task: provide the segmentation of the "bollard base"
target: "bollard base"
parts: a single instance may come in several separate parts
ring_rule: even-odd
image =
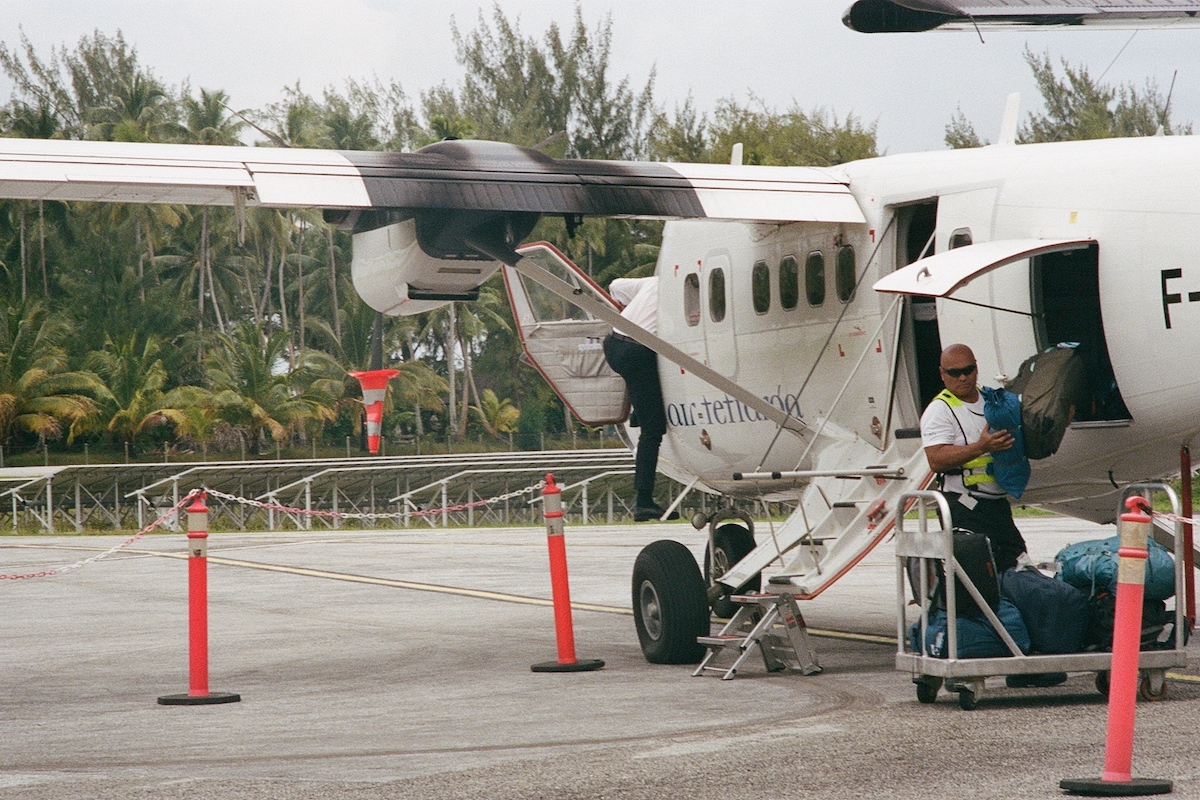
[[[535,664],[531,666],[531,671],[536,672],[573,672],[592,671],[600,669],[604,666],[605,661],[597,659],[583,659],[570,663],[560,663],[556,661],[551,661]]]
[[[203,695],[180,694],[161,696],[157,699],[158,704],[167,705],[182,705],[186,706],[220,704],[240,702],[241,697],[238,693],[216,692]]]
[[[1090,796],[1140,796],[1171,793],[1173,789],[1172,781],[1167,780],[1135,778],[1128,782],[1120,781],[1108,781],[1101,779],[1065,779],[1059,782],[1060,788],[1071,794]]]

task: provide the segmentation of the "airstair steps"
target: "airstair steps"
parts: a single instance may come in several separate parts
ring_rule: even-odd
[[[720,673],[723,680],[731,680],[757,645],[767,670],[773,672],[789,669],[807,675],[818,674],[823,670],[817,663],[815,652],[809,642],[805,623],[793,597],[786,595],[756,593],[747,595],[736,595],[730,598],[739,607],[734,615],[716,635],[698,637],[697,641],[707,647],[707,653],[693,674],[697,677],[709,672]],[[734,656],[733,662],[726,665],[716,664],[726,652]]]
[[[761,539],[757,547],[719,579],[725,586],[740,586],[766,568],[769,575],[763,587],[772,593],[789,594],[801,600],[815,597],[835,582],[887,535],[896,520],[898,498],[905,492],[924,487],[931,476],[920,439],[895,438],[886,453],[864,447],[847,447],[816,466],[820,470],[861,469],[862,463],[883,464],[891,468],[891,475],[864,477],[850,481],[841,476],[815,478],[807,488],[799,506],[783,524]],[[773,566],[779,569],[772,575],[769,568]],[[821,548],[811,545],[821,540]]]

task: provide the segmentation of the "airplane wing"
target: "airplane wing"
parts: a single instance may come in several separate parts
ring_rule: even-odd
[[[935,29],[971,29],[989,27],[1099,26],[1127,28],[1161,26],[1195,26],[1200,24],[1200,2],[1192,0],[857,0],[843,14],[843,24],[856,31],[868,33],[920,32]]]
[[[307,207],[347,210],[401,210],[442,209],[463,212],[791,221],[864,222],[863,215],[843,178],[821,169],[554,159],[535,150],[502,143],[470,140],[440,142],[413,153],[348,152],[295,149],[12,139],[0,139],[0,194],[3,198],[234,206]]]

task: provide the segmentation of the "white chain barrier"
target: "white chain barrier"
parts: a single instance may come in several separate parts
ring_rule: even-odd
[[[1189,524],[1200,527],[1200,517],[1186,517],[1172,513],[1153,511],[1151,510],[1147,512],[1152,516],[1172,522],[1185,524]]]
[[[44,569],[35,572],[25,573],[0,574],[0,580],[16,580],[49,577],[60,575],[93,563],[105,558],[132,544],[162,525],[166,521],[172,517],[191,500],[202,492],[199,488],[190,492],[171,508],[164,512],[155,520],[127,539],[103,552],[62,567]]]
[[[119,544],[101,553],[65,566],[26,573],[0,574],[0,580],[17,580],[56,576],[98,561],[111,555],[130,545],[162,525],[195,497],[203,493],[210,497],[257,508],[285,513],[331,519],[380,520],[397,520],[407,518],[439,515],[477,508],[539,492],[545,487],[545,480],[534,484],[485,499],[437,508],[425,509],[412,509],[394,512],[379,513],[371,512],[336,512],[306,509],[246,498],[212,489],[195,489],[137,533]]]
[[[488,498],[444,507],[425,509],[411,509],[392,512],[340,512],[313,510],[246,498],[212,489],[205,489],[208,496],[257,508],[285,513],[331,519],[382,520],[397,520],[414,517],[432,516],[472,509],[539,492],[545,485],[545,481],[539,481],[532,485]]]

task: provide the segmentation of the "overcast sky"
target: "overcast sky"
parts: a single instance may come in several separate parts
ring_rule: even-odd
[[[822,107],[878,124],[879,148],[892,153],[943,148],[944,127],[959,106],[983,138],[995,140],[1007,93],[1021,92],[1023,117],[1039,100],[1021,51],[1027,46],[1087,67],[1110,83],[1157,81],[1164,92],[1179,71],[1171,106],[1176,121],[1200,122],[1200,29],[1125,31],[991,32],[983,44],[974,33],[935,33],[887,36],[855,34],[839,21],[848,0],[580,0],[585,20],[592,25],[612,13],[614,71],[638,86],[656,69],[656,97],[668,110],[692,93],[699,108],[710,109],[719,97],[746,99],[751,91],[776,109]],[[282,87],[296,83],[313,93],[351,77],[398,80],[410,97],[443,82],[456,86],[462,76],[453,54],[451,19],[465,32],[475,27],[480,8],[490,16],[492,5],[474,0],[211,0],[204,2],[151,2],[147,0],[0,0],[0,40],[15,45],[21,27],[41,53],[96,30],[112,35],[119,29],[135,47],[142,62],[167,84],[226,89],[236,107],[259,107],[280,99]],[[574,3],[506,0],[500,4],[510,18],[519,15],[522,32],[541,36],[552,19],[569,28]],[[0,79],[0,100],[11,88]]]

